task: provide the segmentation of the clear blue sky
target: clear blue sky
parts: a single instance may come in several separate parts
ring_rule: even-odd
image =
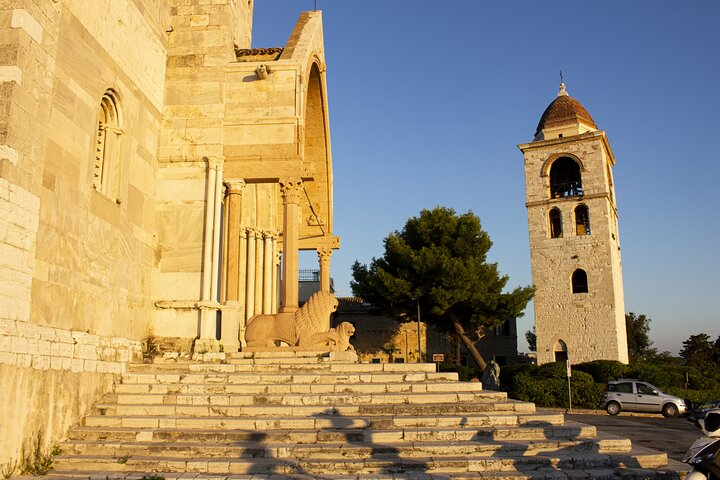
[[[561,68],[569,94],[581,102],[607,134],[617,160],[614,172],[619,212],[626,310],[649,315],[655,347],[676,354],[689,335],[704,332],[715,338],[720,334],[720,317],[717,312],[720,263],[720,154],[720,3],[716,1],[618,0],[599,2],[372,0],[317,0],[317,8],[323,10],[334,178],[334,230],[342,239],[342,249],[333,255],[332,271],[338,296],[350,296],[351,265],[356,259],[363,263],[383,254],[383,239],[423,209],[440,205],[477,214],[494,242],[490,257],[510,279],[508,287],[531,284],[523,163],[517,144],[530,141],[543,110],[556,96]],[[284,46],[301,10],[313,10],[313,0],[256,0],[253,47]],[[521,334],[532,327],[532,305],[518,324],[521,351],[527,349]],[[317,267],[313,255],[303,255],[304,268]]]

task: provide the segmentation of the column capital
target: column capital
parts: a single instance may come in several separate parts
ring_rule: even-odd
[[[280,186],[284,204],[291,204],[300,205],[300,194],[303,188],[303,183],[301,178],[297,177],[286,177],[278,179]]]
[[[224,156],[211,156],[209,157],[207,156],[202,158],[207,162],[208,169],[218,170],[222,170],[224,162]]]
[[[270,229],[266,230],[261,230],[260,232],[265,239],[275,239],[278,237],[279,233],[276,229]]]
[[[224,184],[226,189],[226,195],[231,195],[236,194],[241,195],[243,190],[247,183],[243,180],[226,180]]]
[[[320,265],[324,264],[329,265],[333,251],[331,248],[324,247],[321,247],[317,249],[317,251],[318,258]]]

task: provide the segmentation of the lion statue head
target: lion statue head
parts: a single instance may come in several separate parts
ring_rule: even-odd
[[[337,350],[342,351],[350,350],[354,352],[354,348],[349,342],[350,338],[355,334],[355,327],[351,323],[347,322],[342,322],[336,329],[338,336]]]

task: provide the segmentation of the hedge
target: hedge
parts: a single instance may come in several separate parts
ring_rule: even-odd
[[[692,367],[677,365],[660,365],[645,363],[626,365],[615,361],[599,360],[573,366],[571,383],[572,387],[573,407],[599,409],[607,381],[622,378],[635,378],[653,384],[664,392],[688,400],[688,404],[696,406],[711,400],[720,399],[720,375],[716,372],[704,372]],[[501,384],[511,398],[532,402],[539,406],[550,407],[568,407],[568,391],[566,375],[566,366],[563,361],[541,365],[519,365],[504,367],[501,372]]]

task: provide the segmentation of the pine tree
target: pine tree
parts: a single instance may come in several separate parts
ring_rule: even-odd
[[[509,277],[500,275],[496,263],[487,263],[487,254],[492,244],[488,234],[482,230],[479,218],[471,212],[459,216],[451,208],[437,207],[432,210],[423,210],[418,217],[410,218],[402,230],[391,233],[384,241],[385,251],[381,258],[373,258],[368,267],[355,261],[351,286],[354,294],[401,320],[416,320],[416,313],[419,307],[422,320],[442,332],[457,334],[479,367],[484,370],[487,364],[474,345],[483,335],[484,328],[500,324],[508,319],[520,317],[533,294],[532,287],[519,287],[509,292],[503,292]],[[478,337],[474,340],[470,337],[474,332]]]

